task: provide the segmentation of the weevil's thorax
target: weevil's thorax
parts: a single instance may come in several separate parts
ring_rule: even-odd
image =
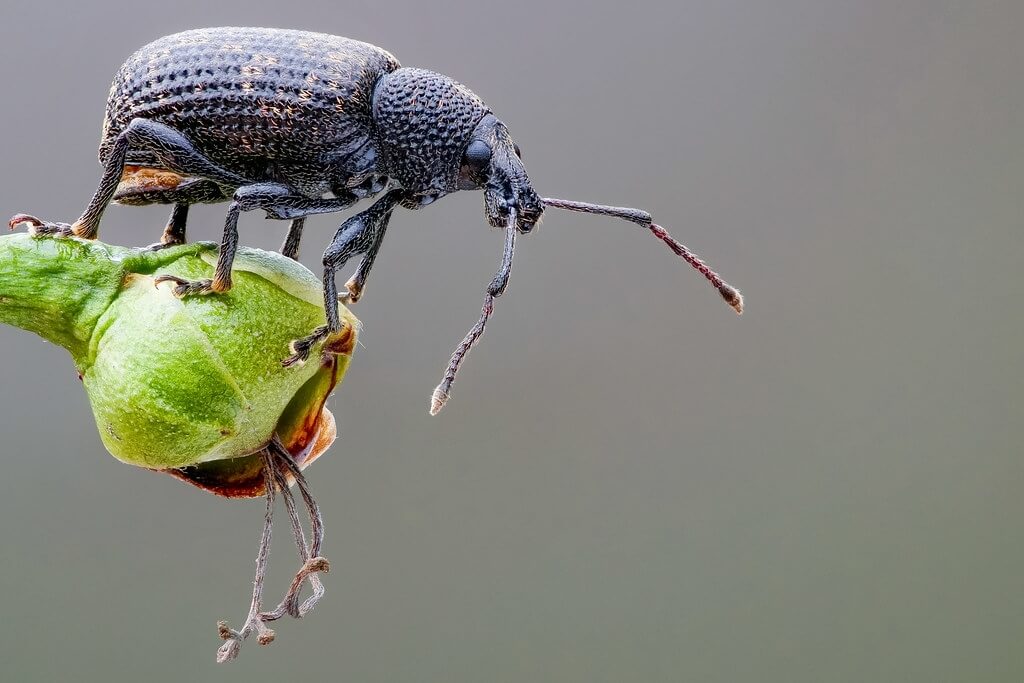
[[[401,68],[383,76],[376,85],[373,100],[373,116],[376,142],[379,153],[378,171],[385,174],[422,199],[423,205],[459,189],[459,173],[462,156],[476,126],[490,112],[482,100],[466,87],[446,76],[422,69]]]

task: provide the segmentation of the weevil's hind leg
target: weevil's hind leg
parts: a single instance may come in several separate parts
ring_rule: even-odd
[[[173,205],[172,211],[167,224],[161,237],[161,241],[157,243],[149,245],[147,249],[155,251],[178,245],[186,244],[186,228],[189,204],[181,204],[177,203]]]
[[[200,153],[184,135],[170,127],[153,121],[136,118],[117,137],[108,154],[100,182],[91,200],[77,221],[69,226],[57,223],[51,223],[23,215],[14,217],[21,222],[30,223],[35,233],[63,235],[69,233],[84,239],[95,239],[98,235],[100,220],[105,210],[113,198],[124,172],[124,168],[129,151],[134,150],[151,153],[159,162],[161,167],[185,175],[201,177],[229,187],[237,187],[247,183],[245,179],[217,165]],[[15,226],[15,219],[11,219],[11,227]]]
[[[30,235],[39,236],[69,237],[74,235],[71,224],[55,222],[45,221],[29,214],[20,213],[13,215],[8,224],[10,230],[14,230],[21,225],[27,225]]]
[[[352,194],[329,198],[313,198],[300,194],[288,185],[277,183],[257,183],[243,186],[236,190],[228,210],[218,260],[213,278],[196,281],[190,281],[168,275],[155,277],[155,284],[168,281],[175,283],[174,293],[178,296],[198,295],[227,292],[231,287],[231,270],[238,243],[238,218],[242,211],[264,210],[270,218],[282,219],[299,218],[312,214],[340,211],[359,200]]]
[[[385,231],[394,207],[407,196],[404,190],[395,189],[390,191],[366,210],[347,219],[339,228],[323,256],[324,274],[323,280],[325,309],[327,324],[316,328],[310,335],[293,341],[291,347],[292,355],[281,362],[286,368],[306,361],[314,346],[334,333],[341,332],[342,326],[338,311],[337,285],[335,280],[337,272],[355,255],[375,253],[380,244],[379,236]],[[369,269],[360,264],[364,281]]]
[[[517,231],[516,224],[517,212],[512,208],[507,224],[502,262],[487,290],[479,319],[456,348],[454,352],[441,382],[435,389],[431,398],[430,414],[435,415],[443,409],[450,397],[451,386],[465,357],[482,336],[493,311],[494,300],[503,294],[509,281],[514,254]]]
[[[281,249],[282,255],[297,261],[299,258],[299,249],[305,222],[305,217],[293,219],[290,223],[286,237]]]

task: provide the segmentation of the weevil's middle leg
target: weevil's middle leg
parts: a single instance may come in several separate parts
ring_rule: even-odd
[[[178,296],[197,295],[226,292],[232,287],[231,270],[238,244],[238,219],[241,212],[263,209],[269,217],[280,219],[299,218],[312,214],[339,211],[356,202],[359,198],[350,194],[327,199],[307,197],[298,193],[290,186],[278,183],[259,183],[243,186],[237,190],[229,206],[217,263],[213,278],[196,281],[188,281],[168,275],[155,277],[155,284],[167,281],[176,282],[174,293]]]
[[[406,196],[406,191],[395,189],[388,192],[368,209],[347,219],[339,228],[323,256],[324,274],[323,280],[325,309],[327,324],[316,328],[310,335],[293,341],[291,347],[292,355],[282,361],[283,366],[289,367],[306,361],[314,346],[332,334],[341,331],[342,326],[338,310],[338,299],[336,279],[337,271],[343,267],[350,258],[359,254],[375,255],[393,210]],[[364,282],[374,259],[364,257],[359,269]]]

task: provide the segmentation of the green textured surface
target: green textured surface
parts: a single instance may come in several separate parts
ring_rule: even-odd
[[[35,332],[70,351],[81,373],[102,441],[112,455],[128,463],[155,468],[177,467],[252,453],[267,443],[283,412],[298,391],[319,373],[326,381],[310,383],[321,392],[309,397],[308,406],[318,406],[331,385],[317,362],[285,369],[280,362],[288,353],[289,342],[324,323],[321,282],[305,267],[274,253],[242,248],[235,262],[233,288],[225,294],[176,298],[170,283],[155,286],[154,277],[163,273],[193,279],[211,277],[217,248],[209,243],[196,243],[154,252],[69,239],[36,238],[20,234],[0,237],[0,321]]]

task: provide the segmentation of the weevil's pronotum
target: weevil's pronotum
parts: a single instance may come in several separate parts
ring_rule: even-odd
[[[506,127],[472,91],[449,77],[422,69],[403,67],[389,52],[369,44],[326,34],[267,28],[210,28],[174,34],[148,44],[131,56],[116,74],[108,97],[98,157],[104,169],[97,191],[74,224],[52,223],[23,214],[11,218],[10,227],[26,222],[37,233],[96,238],[101,217],[108,204],[172,204],[172,212],[158,248],[184,242],[188,207],[195,203],[230,202],[216,270],[211,280],[189,281],[166,275],[157,280],[174,282],[177,296],[224,292],[231,287],[231,268],[238,241],[237,224],[240,212],[261,209],[271,218],[291,220],[281,252],[296,258],[306,216],[343,210],[363,199],[384,192],[370,207],[343,222],[323,256],[327,325],[294,342],[286,366],[306,360],[317,343],[342,327],[336,309],[336,273],[352,256],[363,256],[341,299],[351,304],[359,300],[395,207],[419,209],[456,190],[483,190],[487,222],[506,231],[503,260],[487,291],[480,319],[458,346],[430,404],[432,415],[444,406],[462,359],[480,336],[509,277],[517,234],[530,233],[547,207],[611,216],[641,224],[702,273],[739,314],[743,305],[741,295],[641,210],[538,197],[531,185],[518,148]]]

